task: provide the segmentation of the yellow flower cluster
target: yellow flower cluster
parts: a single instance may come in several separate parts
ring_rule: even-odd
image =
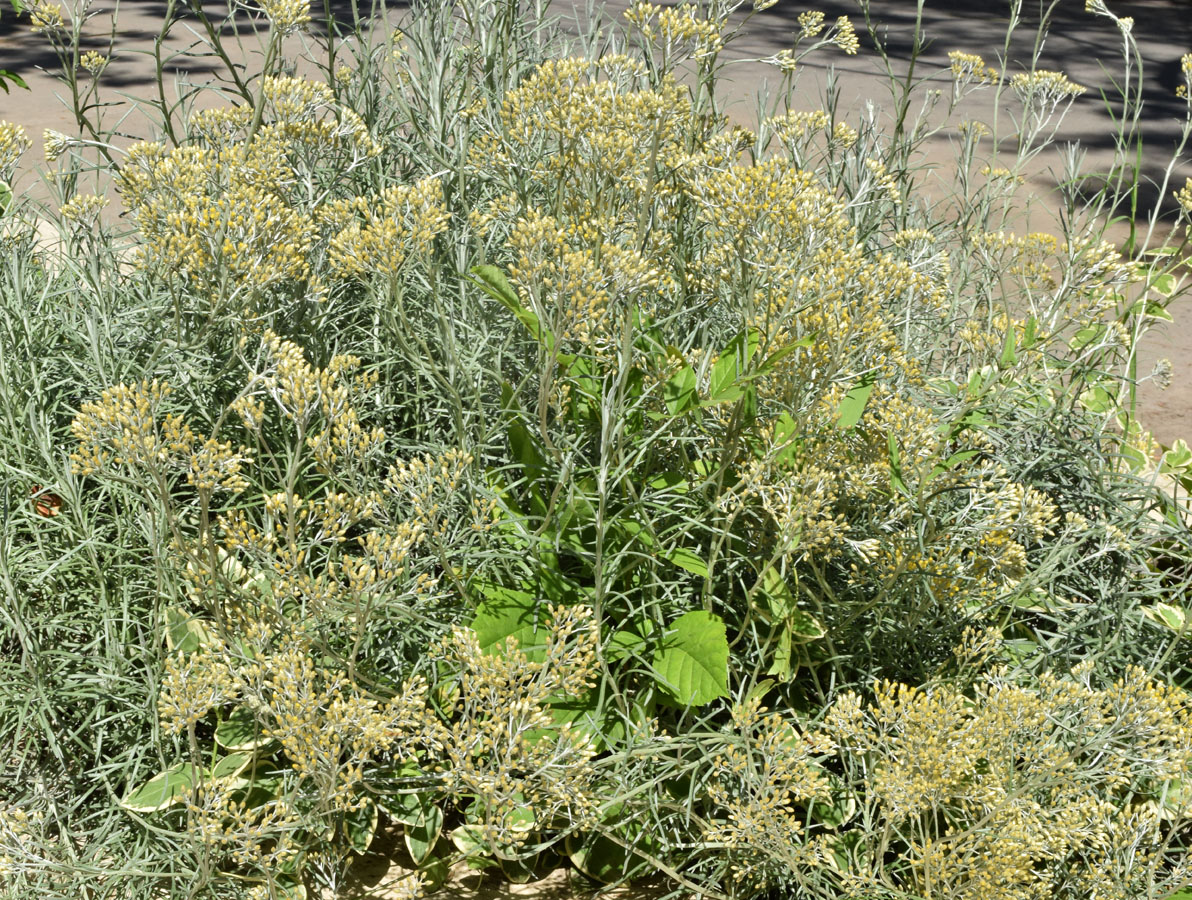
[[[1017,73],[1010,80],[1010,85],[1032,118],[1037,126],[1054,113],[1062,104],[1069,103],[1086,92],[1086,88],[1071,81],[1061,72],[1041,69],[1025,73]]]
[[[1175,199],[1185,213],[1192,216],[1192,178],[1188,178],[1183,187],[1175,193]]]
[[[65,21],[62,7],[51,0],[37,0],[28,10],[33,33],[53,33],[65,29]]]
[[[998,70],[987,65],[980,55],[960,51],[951,51],[947,54],[951,64],[951,70],[953,78],[959,85],[964,86],[973,83],[982,84],[995,83],[999,77]]]
[[[305,28],[311,21],[309,0],[260,0],[260,8],[280,35],[288,35]]]
[[[329,170],[340,180],[381,153],[359,114],[336,103],[329,87],[289,76],[264,78],[259,122],[250,106],[199,111],[187,123],[192,142],[168,151],[158,143],[139,143],[131,147],[119,174],[120,188],[145,240],[140,250],[141,265],[170,277],[179,276],[222,301],[237,296],[246,308],[268,289],[289,285],[303,286],[316,297],[323,290],[311,262],[330,244],[357,209],[374,218],[374,227],[364,233],[373,245],[383,245],[392,235],[378,224],[385,216],[404,214],[403,202],[429,202],[428,217],[409,237],[424,244],[442,225],[442,214],[427,196],[434,185],[392,188],[373,206],[360,197],[321,202],[302,187],[318,173],[321,180]],[[356,249],[351,234],[340,238],[338,259]],[[401,257],[406,250],[396,247],[387,254],[371,255]],[[360,268],[339,266],[349,278]],[[370,256],[359,265],[373,266]]]
[[[830,801],[830,780],[817,760],[834,748],[821,734],[803,732],[779,716],[768,713],[756,697],[732,708],[732,731],[741,741],[729,744],[712,759],[713,782],[709,789],[709,798],[725,809],[726,817],[708,832],[708,840],[724,844],[737,859],[731,871],[733,880],[763,890],[766,886],[766,869],[773,858],[789,858],[797,864],[814,865],[814,857],[806,848],[803,808],[809,803]]]
[[[20,125],[0,120],[0,178],[8,179],[23,153],[33,144],[25,129]]]
[[[494,851],[514,851],[523,846],[532,830],[559,818],[579,825],[590,824],[596,814],[592,761],[595,751],[590,741],[569,725],[557,726],[548,705],[553,697],[582,697],[594,684],[599,628],[587,607],[553,607],[543,631],[540,648],[521,647],[513,637],[489,652],[482,651],[473,632],[456,628],[439,651],[458,673],[454,722],[440,736],[449,765],[443,775],[448,791],[474,797],[481,837]]]
[[[100,213],[108,204],[107,198],[91,194],[77,194],[60,207],[60,215],[63,220],[76,224],[85,229],[90,229],[96,222]]]
[[[970,695],[958,687],[915,688],[893,683],[878,683],[872,703],[846,693],[833,702],[819,729],[807,735],[781,717],[758,710],[756,700],[737,708],[730,748],[717,762],[721,777],[735,778],[736,791],[718,788],[718,801],[729,813],[725,825],[713,829],[739,856],[738,868],[763,886],[796,882],[814,873],[829,877],[845,894],[862,896],[880,891],[966,900],[1021,900],[1051,896],[1061,885],[1080,894],[1126,900],[1139,894],[1150,875],[1139,868],[1138,859],[1159,865],[1167,829],[1190,812],[1164,800],[1185,779],[1192,756],[1192,709],[1187,692],[1151,680],[1137,668],[1106,688],[1091,687],[1088,665],[1066,677],[1046,673],[1029,689],[998,673],[986,676]],[[833,816],[816,815],[813,803],[823,801],[831,783]],[[1192,865],[1186,858],[1169,872],[1173,885],[1186,877]],[[827,770],[844,773],[834,784]]]
[[[96,51],[86,51],[80,55],[79,62],[79,68],[91,73],[96,76],[105,69],[110,59]]]
[[[449,216],[443,204],[442,188],[438,177],[429,177],[410,185],[387,187],[372,204],[364,198],[343,201],[320,213],[328,220],[347,222],[330,241],[328,255],[331,272],[342,278],[363,280],[374,274],[393,279],[399,275],[408,254],[423,255],[428,253],[435,237],[446,228]]]
[[[175,470],[184,472],[188,482],[205,494],[218,489],[236,493],[248,487],[241,470],[249,460],[245,447],[234,449],[231,444],[196,435],[182,418],[161,412],[162,403],[171,391],[169,385],[155,380],[132,385],[118,385],[103,391],[99,400],[83,404],[71,427],[81,447],[71,455],[72,468],[77,474],[92,475],[116,466],[142,468],[152,472]]]
[[[624,14],[625,19],[639,31],[646,40],[663,45],[667,51],[671,52],[683,45],[691,45],[696,59],[717,54],[723,48],[723,32],[726,22],[722,19],[705,19],[699,17],[697,5],[686,3],[671,7],[663,7],[643,0],[628,8]]]

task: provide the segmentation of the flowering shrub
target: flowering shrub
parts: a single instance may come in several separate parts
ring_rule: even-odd
[[[1058,72],[950,52],[951,113],[975,90],[1018,104],[1012,158],[990,122],[960,121],[956,192],[948,203],[927,203],[912,161],[937,124],[930,102],[918,121],[896,90],[894,125],[787,102],[807,53],[858,53],[862,39],[849,18],[802,11],[793,48],[773,56],[784,90],[751,130],[728,122],[718,81],[740,26],[740,3],[633,4],[616,53],[580,53],[535,9],[479,2],[420,5],[402,34],[378,18],[301,60],[288,56],[313,13],[291,2],[262,3],[260,71],[241,72],[201,5],[191,11],[228,73],[227,91],[197,111],[150,99],[162,133],[119,150],[90,102],[120,55],[76,52],[85,11],[38,5],[33,22],[61,53],[81,133],[46,138],[63,187],[53,217],[62,241],[37,253],[29,200],[16,193],[4,213],[0,379],[5,471],[0,733],[13,748],[0,771],[0,891],[16,896],[132,895],[290,898],[352,895],[358,858],[382,853],[400,864],[399,897],[434,891],[459,863],[525,882],[564,862],[602,884],[655,876],[677,894],[711,897],[1163,898],[1188,887],[1190,719],[1187,608],[1191,452],[1148,434],[1134,402],[1139,338],[1183,291],[1191,186],[1170,190],[1181,217],[1164,248],[1108,244],[1094,203],[1049,231],[1025,232],[1015,214],[1028,165],[1085,89]],[[19,187],[25,130],[0,122],[0,176]],[[1093,3],[1088,11],[1115,28],[1129,51],[1132,23]],[[1097,200],[1116,204],[1138,186],[1109,184]],[[93,168],[112,177],[81,192]]]

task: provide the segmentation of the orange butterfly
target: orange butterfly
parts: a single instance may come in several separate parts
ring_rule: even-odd
[[[53,517],[59,515],[63,502],[62,498],[39,485],[35,484],[31,486],[31,493],[34,510],[38,515],[45,517]]]

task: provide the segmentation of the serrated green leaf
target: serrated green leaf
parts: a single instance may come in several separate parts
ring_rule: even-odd
[[[673,702],[682,707],[701,706],[728,694],[728,659],[729,653],[725,625],[716,615],[703,610],[696,610],[684,614],[669,627],[654,658],[652,667],[657,681]]]
[[[499,653],[504,649],[509,638],[515,639],[520,649],[532,659],[539,660],[544,653],[541,644],[546,612],[545,604],[539,604],[535,595],[526,590],[506,587],[476,579],[470,586],[473,593],[482,598],[471,626],[481,650],[488,654]]]

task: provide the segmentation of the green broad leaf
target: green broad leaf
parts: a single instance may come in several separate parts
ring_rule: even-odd
[[[674,565],[698,576],[706,577],[708,573],[707,565],[701,557],[692,551],[682,547],[677,547],[663,554],[663,558]]]
[[[540,647],[546,612],[544,604],[539,604],[534,594],[522,589],[509,588],[476,579],[470,589],[482,598],[471,626],[481,650],[487,654],[500,653],[505,647],[509,638],[514,638],[522,651],[535,661],[540,661],[545,651]]]
[[[696,407],[698,403],[696,374],[690,365],[684,364],[679,370],[666,381],[663,387],[664,400],[671,415],[676,416]]]
[[[1017,337],[1014,328],[1012,324],[1007,330],[1000,359],[1000,365],[1004,368],[1010,367],[1016,364],[1018,360],[1017,351]]]
[[[404,841],[409,854],[416,864],[420,866],[429,860],[441,834],[444,818],[441,808],[431,797],[424,795],[413,795],[416,799],[415,814],[404,822]]]
[[[225,750],[232,751],[256,750],[269,743],[270,739],[262,733],[260,725],[251,709],[244,707],[236,707],[215,729],[214,736],[216,743]]]
[[[13,195],[11,188],[7,182],[0,180],[0,214],[5,213],[11,204]],[[0,78],[0,85],[3,85],[3,80]]]
[[[432,857],[423,864],[419,866],[417,871],[422,875],[424,888],[427,893],[433,893],[444,886],[450,875],[449,858]]]
[[[652,667],[657,683],[679,707],[701,706],[728,694],[728,663],[729,651],[725,625],[720,618],[705,610],[696,610],[684,614],[668,628],[659,649],[654,656]]]
[[[812,334],[786,344],[771,353],[750,377],[752,379],[763,377],[771,373],[780,362],[792,355],[799,349],[814,346],[816,336]]]
[[[647,638],[633,631],[621,630],[614,633],[609,640],[604,652],[605,659],[612,662],[616,662],[628,658],[641,656],[646,650],[648,645]]]
[[[864,412],[876,379],[873,374],[867,374],[858,381],[841,402],[838,408],[838,418],[837,425],[840,429],[847,430],[854,428],[860,420]]]
[[[751,328],[735,337],[724,349],[712,367],[709,383],[709,401],[713,403],[729,402],[740,398],[743,394],[743,388],[737,385],[737,381],[746,370],[754,355],[760,342],[760,330]]]
[[[235,778],[245,771],[255,758],[255,754],[251,752],[238,752],[229,754],[217,760],[209,774],[213,780]]]
[[[361,808],[349,811],[345,814],[343,824],[344,834],[350,848],[358,854],[364,854],[371,844],[376,833],[379,817],[377,804],[367,798]]]
[[[1102,338],[1107,333],[1107,326],[1103,324],[1098,324],[1081,329],[1075,333],[1068,343],[1071,350],[1078,351],[1083,350]]]
[[[1138,300],[1129,310],[1130,314],[1160,321],[1173,322],[1174,320],[1164,304],[1154,300]]]
[[[777,645],[771,653],[771,663],[766,672],[767,675],[774,676],[779,681],[785,683],[790,681],[795,671],[795,653],[790,631],[784,628],[779,632]]]
[[[740,396],[741,389],[734,386],[739,374],[738,366],[739,362],[735,353],[731,354],[726,350],[725,354],[718,358],[713,365],[709,378],[709,401],[714,402],[722,402],[722,398],[727,399],[724,395],[731,390],[736,389],[732,400]]]
[[[182,761],[155,776],[134,790],[119,803],[127,810],[144,813],[156,812],[187,801],[192,795],[194,784],[192,768],[188,762]]]
[[[679,494],[687,494],[690,490],[690,483],[681,473],[673,471],[666,471],[655,477],[649,482],[649,486],[652,490]]]
[[[1022,342],[1022,349],[1029,350],[1035,346],[1038,338],[1038,321],[1033,315],[1028,317],[1024,325],[1024,330]]]
[[[450,839],[460,853],[469,858],[477,858],[487,856],[491,851],[483,836],[480,826],[472,824],[465,824],[457,827],[450,832]]]
[[[210,643],[212,638],[205,622],[177,607],[166,607],[163,611],[166,644],[169,651],[182,653],[187,655]]]
[[[1087,410],[1095,414],[1103,414],[1115,410],[1118,406],[1116,396],[1101,386],[1096,385],[1083,392],[1079,397],[1080,404]]]
[[[1192,638],[1192,632],[1189,628],[1186,610],[1173,604],[1158,602],[1151,606],[1143,608],[1144,614],[1149,618],[1175,632],[1184,634]]]
[[[980,454],[980,450],[973,449],[969,450],[959,451],[953,454],[945,461],[933,467],[931,475],[932,479],[945,472],[956,469],[964,463]]]
[[[826,635],[826,629],[814,616],[797,606],[795,597],[789,586],[776,569],[772,566],[766,570],[761,579],[760,594],[766,602],[771,617],[768,621],[777,624],[783,624],[794,642],[817,640]]]
[[[1171,273],[1164,273],[1156,278],[1150,285],[1150,289],[1161,295],[1165,298],[1169,298],[1174,295],[1178,287],[1177,278]]]
[[[786,582],[774,566],[768,566],[755,586],[755,592],[762,602],[757,608],[765,622],[772,624],[781,622],[797,611],[796,601]]]
[[[502,873],[511,882],[517,884],[525,884],[540,880],[559,867],[560,861],[559,855],[551,850],[544,850],[527,858],[511,859],[499,859],[498,862]]]
[[[525,326],[532,336],[549,350],[554,350],[555,342],[553,334],[541,324],[539,317],[533,312],[524,307],[505,275],[499,268],[489,265],[482,265],[471,268],[472,277],[471,281],[512,312],[519,321]]]
[[[582,843],[568,839],[569,858],[574,866],[590,879],[605,884],[610,884],[624,879],[628,871],[631,860],[630,852],[615,842],[602,836],[598,836]]]
[[[798,425],[789,413],[783,412],[774,420],[772,446],[780,449],[773,455],[776,463],[783,465],[791,463],[799,453],[798,430]]]
[[[832,829],[839,828],[853,818],[858,808],[856,797],[839,776],[828,772],[829,798],[809,801],[807,815],[809,820]]]
[[[1163,453],[1160,462],[1159,471],[1166,473],[1178,473],[1187,470],[1192,464],[1192,448],[1182,439],[1177,439],[1168,450]]]
[[[274,877],[274,886],[279,900],[307,900],[307,891],[299,876],[281,874]]]
[[[1178,819],[1187,819],[1192,813],[1192,783],[1183,779],[1176,778],[1166,783],[1162,790],[1161,816],[1165,819],[1171,820]]]
[[[610,812],[610,817],[598,833],[585,835],[573,834],[566,839],[565,846],[569,859],[578,870],[591,879],[606,884],[622,881],[642,873],[649,864],[630,848],[635,848],[656,857],[661,849],[658,841],[637,821],[621,821],[613,824],[614,820],[623,816],[622,810],[619,806]],[[629,848],[609,837],[606,833],[614,835]]]

